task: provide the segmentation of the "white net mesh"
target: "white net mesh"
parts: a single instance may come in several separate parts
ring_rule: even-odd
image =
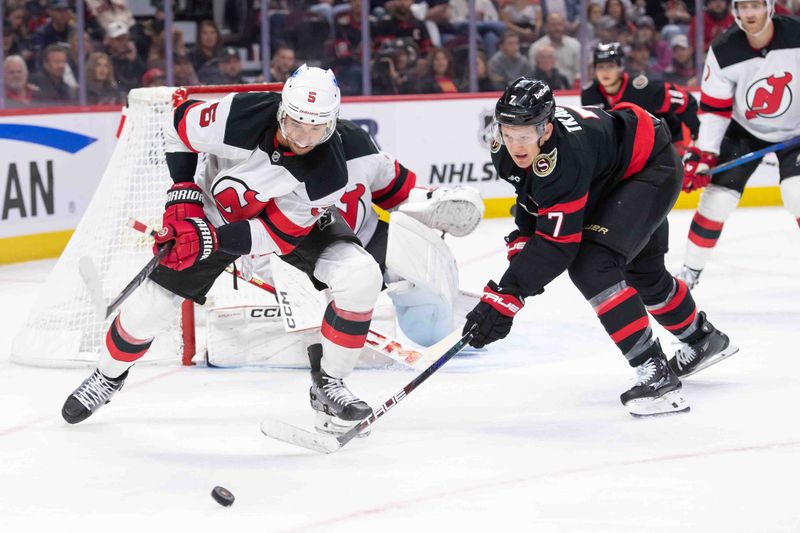
[[[74,234],[51,273],[26,324],[14,339],[11,351],[12,360],[19,363],[42,366],[67,366],[96,363],[109,325],[99,314],[79,273],[78,264],[82,257],[89,257],[98,270],[104,300],[109,303],[145,264],[153,256],[149,240],[127,224],[132,218],[150,225],[160,225],[166,191],[172,183],[166,166],[164,133],[162,126],[172,108],[173,88],[162,87],[131,90],[123,129],[114,152],[97,190]],[[151,362],[166,361],[178,364],[181,360],[181,330],[177,313],[169,333],[157,337],[144,360]],[[219,96],[220,92],[197,94],[189,90],[190,97],[204,99]],[[254,90],[253,86],[225,87],[224,92]],[[219,279],[230,285],[229,275]]]

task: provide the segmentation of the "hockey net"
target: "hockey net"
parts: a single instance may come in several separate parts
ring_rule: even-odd
[[[279,84],[175,88],[164,87],[137,89],[130,92],[128,105],[122,114],[117,145],[93,198],[67,246],[51,272],[27,321],[12,343],[11,356],[16,363],[50,367],[94,364],[98,359],[110,321],[100,317],[79,272],[80,258],[89,257],[99,275],[104,301],[110,302],[152,256],[152,240],[145,234],[131,228],[129,220],[137,220],[151,227],[159,226],[166,191],[172,183],[167,169],[163,125],[171,112],[176,91],[182,96],[204,100],[216,98],[230,92],[271,91],[281,90]],[[146,357],[146,361],[190,364],[198,343],[193,304],[188,302],[176,313],[168,332],[156,338]],[[251,287],[240,287],[241,291],[231,291],[232,276],[222,276],[210,295],[220,305],[227,301],[254,302],[269,300],[269,295]]]

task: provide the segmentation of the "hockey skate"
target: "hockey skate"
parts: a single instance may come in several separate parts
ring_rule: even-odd
[[[635,385],[620,396],[622,403],[628,408],[631,415],[640,417],[689,411],[690,407],[681,394],[682,385],[679,379],[669,366],[663,353],[650,358],[636,368],[637,374],[637,380]]]
[[[670,367],[679,377],[687,377],[707,367],[717,363],[738,352],[738,347],[731,344],[728,336],[716,329],[707,319],[705,313],[701,311],[699,315],[699,330],[705,334],[694,342],[683,345],[669,362]]]
[[[345,433],[359,422],[372,414],[372,410],[370,406],[358,398],[347,388],[342,379],[334,378],[321,370],[322,348],[321,344],[314,344],[308,347],[308,351],[311,367],[312,385],[309,391],[311,406],[316,412],[315,427],[318,432],[339,435]],[[370,431],[366,431],[358,435],[363,438],[368,435]]]
[[[62,416],[67,423],[76,424],[83,421],[108,402],[115,393],[121,389],[128,374],[127,370],[119,377],[115,379],[107,378],[97,368],[67,399],[62,409]]]
[[[690,290],[694,289],[699,283],[699,279],[702,269],[693,269],[688,267],[684,265],[676,276],[679,279],[685,283]]]

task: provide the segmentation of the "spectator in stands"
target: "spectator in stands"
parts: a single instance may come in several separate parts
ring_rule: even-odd
[[[573,85],[579,77],[580,44],[578,40],[565,34],[565,19],[560,13],[552,13],[547,16],[546,23],[546,35],[534,42],[529,51],[528,55],[532,62],[535,55],[536,49],[542,46],[550,46],[555,50],[557,59],[557,66],[560,72],[566,76],[570,84]],[[609,0],[612,2],[620,0]]]
[[[635,32],[635,25],[630,21],[626,7],[622,0],[607,0],[604,9],[603,14],[611,17],[619,27],[621,32],[632,34]]]
[[[649,4],[647,14],[653,18],[658,28],[661,28],[661,38],[669,42],[672,37],[679,34],[686,34],[688,30],[688,26],[693,14],[694,0],[674,0],[668,0],[665,2],[658,0],[654,7]]]
[[[142,79],[142,87],[160,87],[165,85],[166,81],[166,76],[163,70],[158,68],[151,68],[144,73]]]
[[[22,0],[12,0],[7,3],[3,29],[4,33],[4,37],[9,39],[9,46],[4,46],[5,57],[15,54],[19,55],[25,60],[27,65],[33,66],[34,52],[32,49],[31,34],[27,25],[29,17],[25,5]]]
[[[242,63],[240,55],[237,49],[233,47],[226,47],[222,51],[219,57],[208,62],[197,72],[198,77],[201,83],[205,85],[223,85],[240,84],[244,83],[242,75]]]
[[[144,61],[138,56],[137,49],[129,38],[128,28],[124,23],[117,21],[112,21],[109,26],[105,41],[105,52],[111,57],[113,68],[120,91],[123,95],[127,95],[130,90],[139,86],[139,82],[146,69]]]
[[[35,52],[39,53],[47,47],[54,44],[59,44],[67,47],[69,36],[75,27],[71,24],[72,16],[72,12],[67,0],[51,0],[47,10],[50,21],[37,29],[32,38],[32,45]]]
[[[173,56],[173,81],[175,86],[189,86],[198,85],[199,81],[190,59],[185,55],[176,55]]]
[[[517,34],[513,30],[508,30],[501,38],[498,52],[490,58],[488,65],[489,75],[492,81],[499,87],[504,87],[511,81],[521,76],[527,76],[532,72],[532,67],[529,61],[520,52],[520,40]]]
[[[112,22],[121,22],[129,29],[134,26],[135,20],[131,11],[128,7],[126,0],[85,0],[89,12],[95,19],[102,30],[103,34],[107,33]]]
[[[372,36],[374,49],[379,49],[384,42],[394,42],[399,39],[407,39],[414,42],[421,55],[426,55],[432,45],[429,33],[424,23],[415,18],[411,10],[412,0],[393,0],[386,5],[390,11],[390,15],[379,20],[374,26]]]
[[[77,91],[79,82],[79,64],[78,37],[79,35],[77,31],[73,31],[70,36],[68,46],[67,66],[65,70],[64,81],[71,87]],[[84,32],[84,66],[88,61],[89,56],[93,50],[91,40],[88,33]]]
[[[114,76],[113,65],[109,56],[103,52],[95,52],[90,54],[87,66],[87,101],[91,104],[120,104],[122,101],[117,83]]]
[[[679,34],[673,37],[670,43],[672,50],[672,61],[670,66],[666,71],[664,75],[665,81],[684,86],[697,86],[694,49],[690,44],[688,38],[684,35]]]
[[[707,52],[712,41],[734,23],[734,18],[732,14],[727,0],[706,0],[706,8],[703,15],[704,19],[704,52]],[[696,22],[693,18],[689,26],[688,36],[692,43],[696,42]]]
[[[59,44],[51,44],[42,51],[42,71],[37,73],[32,76],[31,82],[39,88],[34,100],[50,105],[64,105],[75,101],[76,92],[64,82],[64,75],[67,64],[67,49]]]
[[[416,73],[410,63],[408,50],[403,46],[395,47],[386,46],[377,53],[376,59],[373,63],[372,76],[372,88],[374,94],[406,94],[419,92],[419,81],[429,74],[429,69]],[[423,65],[430,65],[426,60],[422,60]]]
[[[213,20],[203,20],[198,25],[197,41],[194,47],[188,55],[196,72],[200,72],[202,68],[205,64],[213,59],[217,58],[222,50],[222,41],[219,30],[216,24]]]
[[[534,57],[534,68],[532,76],[534,78],[546,82],[552,90],[559,90],[568,89],[571,87],[567,79],[556,67],[556,57],[555,50],[550,46],[545,45],[537,48]]]
[[[4,83],[6,108],[15,108],[28,106],[33,100],[38,88],[28,83],[28,69],[25,61],[20,55],[10,55],[4,61]]]
[[[334,34],[333,49],[330,54],[334,57],[331,67],[335,73],[342,95],[358,95],[362,93],[361,42],[362,35],[361,18],[361,0],[350,0],[349,9],[339,14],[334,21]]]
[[[620,38],[621,33],[615,20],[607,15],[603,15],[595,27],[595,43],[588,43],[593,46],[589,49],[593,50],[595,45],[598,43],[622,42]]]
[[[483,52],[479,50],[476,56],[476,66],[477,88],[478,92],[489,92],[501,90],[489,76],[488,63],[487,57]],[[460,85],[460,90],[463,92],[469,92],[469,70],[465,69]]]
[[[499,20],[499,13],[491,0],[476,0],[475,4],[477,24],[477,30],[482,41],[487,54],[491,56],[496,52],[501,35],[506,31],[507,27],[505,23]],[[450,0],[450,5],[452,12],[451,24],[459,34],[467,35],[469,28],[469,4],[468,0]]]
[[[588,35],[588,39],[592,40],[596,38],[597,34],[597,28],[603,16],[602,7],[597,2],[590,2],[587,7]]]
[[[635,23],[636,27],[635,39],[646,43],[650,49],[651,60],[650,61],[650,69],[654,72],[663,72],[670,66],[672,59],[672,54],[670,46],[668,42],[658,39],[655,23],[651,17],[647,16],[642,16],[637,19]]]
[[[521,42],[530,44],[540,37],[543,21],[542,11],[540,6],[532,0],[509,0],[501,10],[501,19],[507,26],[509,30],[517,34]]]
[[[427,61],[430,66],[429,74],[419,81],[419,92],[428,94],[433,93],[454,93],[459,91],[455,81],[453,61],[452,56],[447,49],[435,47],[431,49],[427,57]]]
[[[580,23],[580,0],[539,0],[545,21],[550,14],[557,13],[561,15],[565,22],[565,32],[569,35],[574,35],[576,32]]]
[[[274,53],[272,57],[270,71],[271,82],[285,83],[292,74],[297,68],[294,50],[290,46],[282,45]]]
[[[158,24],[153,26],[153,32],[150,36],[150,44],[148,56],[146,63],[147,68],[157,67],[164,68],[166,63],[165,28],[164,24]],[[176,55],[187,56],[187,52],[183,37],[182,31],[176,27],[172,27],[172,53]]]
[[[626,70],[630,75],[632,79],[642,75],[649,80],[661,80],[663,77],[663,73],[654,71],[651,66],[651,59],[652,59],[650,47],[643,41],[637,39],[632,43],[630,54],[626,57],[627,61]]]

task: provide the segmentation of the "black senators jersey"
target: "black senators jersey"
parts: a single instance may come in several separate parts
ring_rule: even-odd
[[[195,183],[204,191],[204,212],[215,227],[248,220],[252,254],[277,253],[283,255],[293,250],[327,208],[334,206],[345,191],[348,177],[345,154],[340,135],[336,134],[307,154],[298,156],[277,143],[277,114],[281,94],[264,92],[230,94],[219,100],[209,101],[186,101],[177,107],[165,128],[168,153],[189,152],[205,154],[204,163],[195,177]]]
[[[581,242],[585,218],[593,212],[615,186],[643,169],[651,155],[661,152],[670,142],[670,137],[661,121],[635,105],[624,103],[609,112],[593,107],[556,106],[553,134],[543,146],[530,168],[517,167],[503,144],[492,145],[492,161],[500,177],[514,186],[517,194],[516,223],[521,233],[531,237],[523,249],[515,258],[501,281],[501,286],[518,289],[522,295],[534,294],[567,269],[577,253]]]
[[[751,49],[745,33],[735,24],[715,39],[707,54],[701,85],[700,109],[704,112],[697,147],[704,151],[719,153],[722,140],[732,118],[755,138],[772,143],[784,141],[800,134],[800,38],[800,17],[774,16],[773,21],[775,33],[770,43],[761,50]]]
[[[686,89],[674,84],[649,80],[645,75],[639,75],[632,78],[626,71],[623,75],[622,83],[619,91],[613,95],[608,94],[600,83],[596,80],[584,87],[581,94],[581,101],[584,106],[590,105],[610,109],[619,103],[626,102],[632,103],[644,109],[650,113],[665,120],[670,129],[673,141],[679,141],[683,139],[683,133],[681,124],[685,124],[689,130],[692,138],[697,138],[700,125],[698,117],[698,104],[694,97]]]

